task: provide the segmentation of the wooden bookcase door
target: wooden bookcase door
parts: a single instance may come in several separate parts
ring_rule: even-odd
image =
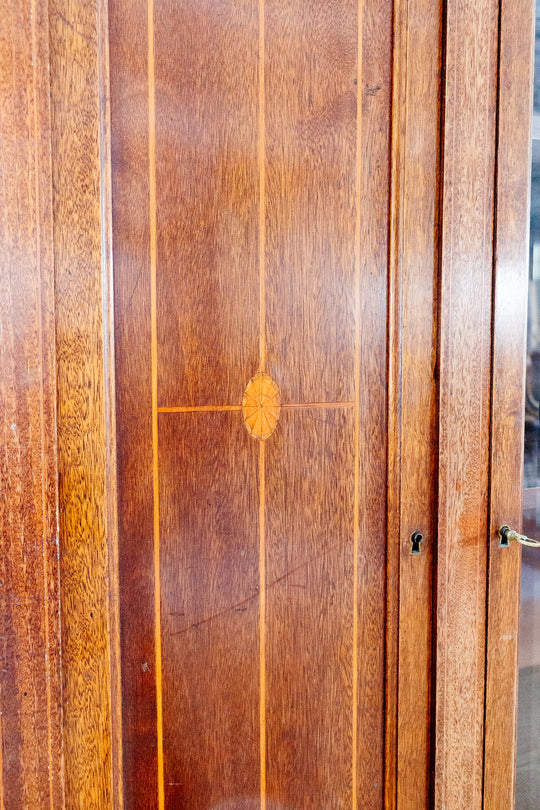
[[[2,16],[2,136],[4,296],[1,394],[4,408],[6,502],[2,583],[3,648],[0,808],[207,808],[211,810],[371,809],[506,810],[513,806],[519,552],[498,546],[498,525],[519,522],[532,20],[530,0],[344,0],[196,0],[49,0],[8,3]],[[420,554],[411,554],[413,532],[421,532]]]

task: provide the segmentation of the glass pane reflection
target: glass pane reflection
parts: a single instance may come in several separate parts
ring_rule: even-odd
[[[535,69],[534,90],[531,193],[528,341],[527,352],[527,389],[525,415],[525,449],[523,516],[523,532],[530,537],[540,538],[540,232],[540,0],[536,1]],[[523,547],[520,616],[518,722],[516,774],[516,810],[540,810],[540,554],[538,549]]]

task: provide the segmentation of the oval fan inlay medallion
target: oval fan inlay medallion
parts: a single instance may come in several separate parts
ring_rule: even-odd
[[[249,382],[244,392],[242,403],[242,413],[244,424],[249,434],[253,437],[264,441],[273,433],[280,415],[281,397],[279,388],[272,377],[262,372],[258,372]]]

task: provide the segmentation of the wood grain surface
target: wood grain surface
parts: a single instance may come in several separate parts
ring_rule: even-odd
[[[118,657],[114,558],[116,478],[114,467],[115,443],[112,406],[109,308],[110,258],[107,244],[110,210],[107,187],[106,76],[106,9],[99,1],[54,0],[49,4],[51,91],[55,289],[56,307],[59,501],[60,505],[60,571],[61,591],[65,794],[67,808],[120,806],[121,800],[118,741],[119,731],[118,702],[113,704],[113,675]]]
[[[258,465],[259,445],[245,431],[239,412],[203,414],[160,414],[160,520],[162,619],[163,713],[165,800],[166,807],[197,808],[236,805],[241,797],[259,803],[259,496]]]
[[[440,303],[440,374],[437,599],[437,643],[434,807],[438,810],[478,810],[482,805],[487,555],[488,535],[487,516],[490,396],[490,354],[495,158],[495,126],[497,71],[498,3],[488,0],[473,3],[468,0],[452,0],[447,4],[446,25]]]
[[[258,369],[259,313],[257,117],[258,111],[258,5],[252,0],[205,0],[199,3],[167,1],[155,5],[156,189],[157,225],[159,233],[157,259],[159,266],[158,283],[159,405],[212,405],[239,404],[246,383]]]
[[[387,701],[386,755],[397,765],[395,773],[387,768],[386,806],[407,810],[428,806],[431,719],[432,587],[436,510],[437,385],[435,367],[437,348],[438,204],[439,158],[439,113],[441,42],[441,6],[428,0],[406,0],[395,7],[393,119],[390,324],[388,418],[389,422],[388,537],[389,641],[398,645],[398,674],[395,695],[390,692]],[[411,534],[418,530],[423,536],[419,554],[412,554]]]
[[[530,117],[533,70],[534,19],[533,4],[526,2],[502,2],[501,7],[500,38],[497,160],[494,317],[493,330],[490,521],[486,694],[485,719],[484,810],[501,810],[514,806],[516,711],[518,680],[518,642],[520,571],[521,552],[516,548],[499,548],[499,526],[507,524],[518,530],[521,524],[521,495],[523,468],[524,380],[526,350],[529,206],[530,184]]]
[[[124,801],[125,808],[157,807],[158,790],[157,745],[155,621],[154,608],[154,539],[152,445],[151,306],[149,193],[148,110],[148,33],[146,4],[138,2],[123,3],[113,2],[109,5],[111,64],[110,86],[111,102],[112,199],[113,232],[118,468],[119,574],[121,598],[121,659],[123,714],[122,718]],[[135,609],[133,601],[145,607],[143,611]]]
[[[261,808],[279,801],[380,807],[384,791],[386,480],[386,344],[392,4],[367,3],[365,16],[326,4],[246,3],[233,15],[227,2],[209,12],[115,1],[111,6],[111,79],[113,166],[113,244],[115,258],[124,721],[126,806],[215,805],[259,800]],[[239,406],[243,390],[255,370],[266,365],[282,389],[283,409],[274,436],[259,446],[243,431]],[[271,577],[282,577],[280,560],[298,557],[303,538],[315,556],[302,602],[287,603]],[[300,475],[306,462],[304,444],[321,456],[313,500]],[[257,569],[247,576],[233,560],[241,538],[251,564],[258,549]],[[328,620],[307,608],[328,585]],[[245,729],[254,722],[247,741],[231,747],[231,729]],[[246,445],[259,470],[246,475],[240,451]],[[249,610],[228,615],[223,606],[245,601],[249,589]],[[298,683],[279,665],[287,659],[302,675]],[[325,553],[328,532],[338,532],[339,547]],[[217,678],[228,656],[232,667],[231,677]],[[286,704],[291,688],[299,701],[294,712]],[[190,620],[189,631],[177,626],[183,612]],[[295,638],[305,653],[296,662]],[[287,617],[292,635],[280,635]],[[142,766],[150,777],[136,781]],[[323,649],[329,675],[321,671]]]
[[[353,747],[353,806],[376,810],[384,805],[385,777],[384,740],[387,666],[395,668],[398,661],[386,659],[387,465],[387,338],[390,183],[391,136],[392,38],[392,2],[367,0],[360,6],[358,83],[362,114],[358,116],[355,249],[356,278],[355,439],[356,512],[357,516],[356,540],[357,554],[356,591],[357,623],[355,664],[357,715],[356,743]],[[388,767],[395,767],[395,762],[386,761]]]
[[[63,808],[61,679],[60,674],[60,624],[58,574],[58,506],[56,452],[56,403],[53,266],[47,4],[1,2],[0,9],[0,79],[2,146],[0,153],[0,251],[2,266],[0,281],[0,407],[2,441],[0,522],[2,538],[0,577],[1,696],[0,701],[0,806],[6,810]]]
[[[352,410],[306,410],[284,412],[274,437],[267,443],[266,500],[267,598],[267,791],[278,806],[314,810],[321,807],[351,808],[352,795],[350,748],[352,736],[352,664],[353,588],[354,414]]]
[[[114,1],[111,8],[114,249],[117,262],[117,348],[123,641],[126,803],[130,806],[274,804],[413,808],[428,803],[431,708],[431,621],[436,443],[439,432],[440,494],[437,607],[436,807],[477,807],[481,796],[483,725],[492,236],[498,15],[493,0],[449,2],[443,33],[441,8],[421,1],[361,3],[345,10],[335,4],[278,0],[198,8]],[[284,395],[280,422],[266,444],[256,444],[241,428],[241,393],[257,368],[272,373]],[[440,89],[445,93],[441,279],[437,280]],[[328,554],[325,525],[345,538],[350,519],[350,537]],[[425,535],[421,555],[411,555],[410,535],[417,528]],[[437,409],[436,345],[441,359],[440,413]],[[233,563],[242,537],[249,569]],[[442,35],[446,36],[444,89],[440,84]],[[231,747],[231,729],[241,729],[242,744]],[[141,766],[150,775],[143,785],[136,780]],[[332,598],[323,614],[311,606]],[[226,608],[249,600],[245,612]],[[218,678],[228,656],[231,672]]]
[[[518,523],[526,250],[527,168],[532,15],[526,0],[343,0],[203,0],[197,3],[145,0],[0,0],[1,186],[0,391],[3,436],[1,606],[0,808],[135,808],[420,810],[507,810],[513,804],[519,551],[498,548],[499,523]],[[261,443],[242,426],[242,393],[257,370],[271,372],[283,394],[275,432]],[[423,533],[420,555],[410,555],[414,529]]]
[[[281,386],[285,402],[349,401],[354,395],[354,245],[355,223],[357,58],[357,0],[347,0],[341,4],[299,0],[265,0],[265,22],[266,220],[266,333],[267,369]]]

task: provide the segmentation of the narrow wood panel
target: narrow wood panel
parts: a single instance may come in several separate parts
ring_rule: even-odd
[[[30,807],[40,809],[63,808],[60,648],[59,643],[58,534],[56,464],[54,293],[52,233],[47,4],[1,2],[0,7],[0,79],[2,134],[0,157],[0,252],[3,270],[0,276],[0,405],[3,454],[0,463],[2,486],[0,517],[2,544],[0,585],[1,627],[1,758],[0,788],[1,806],[7,810]]]
[[[387,512],[387,294],[389,246],[388,217],[390,205],[390,173],[392,58],[392,1],[366,0],[362,4],[360,85],[361,115],[359,119],[357,211],[358,222],[356,251],[358,344],[358,441],[357,460],[358,486],[358,616],[357,667],[358,697],[356,762],[357,786],[356,805],[364,810],[380,810],[384,803],[384,750],[386,682],[395,679],[396,657],[385,661]]]
[[[493,0],[452,0],[447,4],[441,254],[439,503],[437,585],[437,676],[436,695],[435,808],[441,810],[479,809],[482,805],[482,767],[485,655],[488,454],[489,449],[491,293],[498,3]]]
[[[258,442],[249,437],[238,413],[165,414],[159,415],[160,505],[164,756],[166,807],[199,808],[259,807],[259,606]]]
[[[267,794],[276,807],[292,807],[302,810],[330,807],[340,810],[351,807],[351,791],[353,584],[354,415],[351,410],[306,410],[283,413],[275,434],[266,444],[267,652]]]
[[[396,588],[399,599],[399,625],[389,629],[399,638],[399,678],[397,690],[397,714],[388,711],[387,723],[393,723],[387,734],[387,739],[395,735],[397,771],[395,806],[401,810],[428,807],[430,776],[432,572],[434,539],[437,444],[437,386],[435,376],[437,312],[438,234],[439,109],[441,42],[441,5],[427,0],[404,0],[394,18],[397,25],[394,42],[393,185],[392,266],[393,288],[393,337],[389,408],[390,425],[394,424],[394,439],[389,449],[389,537],[392,548],[397,549],[399,574],[392,583],[389,570],[389,594]],[[417,530],[423,534],[419,554],[412,555],[411,534]],[[387,807],[394,806],[387,795]]]
[[[523,461],[523,414],[527,311],[528,248],[530,174],[530,117],[533,74],[534,4],[526,0],[501,3],[498,140],[497,160],[495,274],[491,446],[491,482],[486,700],[485,715],[484,810],[503,810],[514,806],[515,739],[518,674],[518,650],[520,555],[519,548],[499,548],[498,531],[501,525],[508,524],[519,530]]]
[[[58,450],[60,521],[60,575],[61,579],[65,802],[68,808],[87,806],[111,807],[121,785],[113,765],[113,741],[119,721],[113,718],[111,654],[117,646],[112,637],[115,596],[109,550],[115,542],[114,509],[115,474],[111,466],[114,436],[111,405],[106,401],[110,393],[108,283],[106,170],[107,150],[102,120],[106,107],[106,55],[102,38],[104,6],[100,3],[75,0],[51,0],[49,7],[51,62],[54,246],[58,388]]]
[[[354,395],[354,259],[356,158],[357,0],[338,3],[321,0],[265,0],[265,100],[267,175],[266,184],[266,319],[267,369],[282,387],[285,402],[351,400]]]
[[[198,3],[169,1],[155,4],[156,177],[158,290],[159,405],[239,404],[246,384],[258,367],[259,313],[257,120],[258,90],[258,5],[256,0],[204,0]]]
[[[152,447],[151,327],[151,292],[149,236],[147,6],[142,0],[114,1],[110,4],[110,44],[112,155],[112,218],[113,231],[118,469],[119,569],[121,599],[121,667],[122,671],[124,804],[126,808],[157,807],[158,801],[154,585],[154,545]]]

